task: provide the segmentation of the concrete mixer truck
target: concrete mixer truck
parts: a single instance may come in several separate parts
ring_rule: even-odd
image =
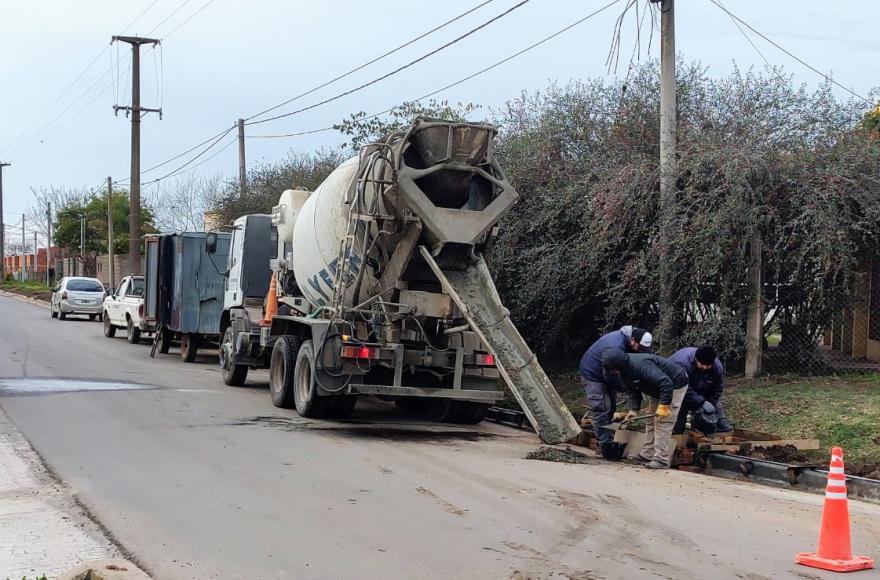
[[[376,395],[407,409],[420,409],[439,422],[479,423],[490,404],[503,397],[502,384],[507,384],[541,438],[554,444],[576,437],[580,429],[503,308],[482,254],[497,234],[497,223],[519,197],[492,155],[496,129],[490,125],[418,118],[406,131],[394,132],[335,169],[315,191],[286,190],[270,215],[248,215],[234,222],[221,331],[220,361],[224,383],[242,385],[250,368],[269,368],[270,395],[275,406],[295,408],[303,417],[342,417],[351,412],[359,395]]]

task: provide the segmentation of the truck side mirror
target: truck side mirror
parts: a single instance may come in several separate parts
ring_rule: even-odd
[[[217,234],[213,232],[209,232],[206,236],[206,253],[212,254],[216,252],[217,246]]]

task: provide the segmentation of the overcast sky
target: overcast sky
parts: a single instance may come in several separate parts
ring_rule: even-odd
[[[47,0],[6,3],[0,22],[0,160],[14,164],[4,170],[4,212],[6,223],[17,224],[32,198],[31,186],[94,186],[109,175],[121,180],[129,176],[130,122],[112,112],[113,103],[130,104],[130,47],[121,45],[117,80],[117,46],[109,47],[110,36],[123,33],[164,38],[161,51],[142,49],[142,107],[164,107],[164,120],[149,114],[142,124],[142,167],[146,169],[183,151],[235,122],[328,80],[481,3],[477,0],[416,1],[388,0],[187,0]],[[533,0],[459,43],[380,83],[321,107],[284,119],[248,128],[248,134],[277,134],[324,128],[357,111],[377,112],[434,90],[492,64],[603,6],[608,0]],[[880,51],[873,3],[851,0],[827,3],[805,0],[724,0],[728,9],[807,62],[863,95],[880,79]],[[437,96],[452,101],[475,102],[490,110],[523,90],[542,89],[548,82],[607,75],[605,63],[614,22],[626,2],[620,3],[533,51]],[[725,13],[707,0],[677,1],[677,49],[687,60],[700,59],[714,76],[726,76],[734,60],[742,66],[763,66],[762,60]],[[456,37],[517,4],[517,0],[494,0],[462,19],[366,69],[277,111],[284,112],[317,102],[382,75]],[[337,145],[343,137],[331,132],[281,139],[248,139],[248,164],[277,159],[290,151]],[[753,40],[771,63],[782,65],[799,80],[815,87],[822,79],[757,37]],[[237,175],[237,150],[234,144],[195,171]],[[625,70],[636,24],[631,19],[625,26],[621,74]],[[142,177],[144,181],[161,176],[190,158],[186,156]],[[95,57],[95,63],[65,92],[67,88]],[[124,28],[147,8],[132,27]],[[655,37],[653,56],[660,55]],[[232,133],[220,145],[233,141]]]

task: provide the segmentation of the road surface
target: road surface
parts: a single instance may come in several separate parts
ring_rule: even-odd
[[[127,553],[158,579],[445,578],[769,578],[825,578],[820,572],[793,564],[794,553],[815,548],[822,497],[673,471],[657,472],[622,464],[573,465],[524,460],[525,455],[539,446],[535,436],[494,425],[460,427],[422,424],[379,402],[364,400],[347,423],[306,420],[270,404],[265,373],[254,373],[247,388],[224,387],[212,355],[186,365],[173,353],[149,360],[149,346],[103,337],[100,323],[83,320],[53,321],[44,307],[0,296],[0,406],[20,432]],[[880,556],[880,506],[851,501],[856,551]]]

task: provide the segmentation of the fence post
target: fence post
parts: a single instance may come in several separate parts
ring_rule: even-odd
[[[748,308],[747,327],[746,331],[747,337],[747,347],[745,367],[745,375],[747,379],[753,379],[761,372],[763,344],[763,299],[762,276],[762,236],[759,230],[754,235],[750,243],[751,259],[748,271],[748,277],[751,296]]]

